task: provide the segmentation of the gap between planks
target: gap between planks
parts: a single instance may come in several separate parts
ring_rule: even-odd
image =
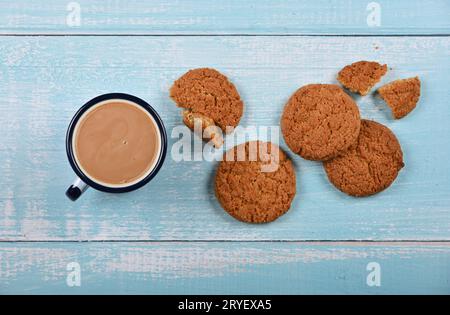
[[[400,245],[441,245],[450,246],[450,241],[446,240],[385,240],[381,241],[371,240],[268,240],[192,240],[117,240],[59,240],[0,240],[0,245],[3,243],[61,243],[151,243],[211,243],[280,243],[322,245],[332,244],[339,245],[360,245],[367,246]]]
[[[144,34],[137,33],[133,34],[113,33],[99,34],[83,33],[42,33],[32,34],[10,33],[0,33],[0,37],[4,36],[5,37],[449,37],[450,35],[445,33],[439,34],[385,34],[317,34],[313,33],[309,34],[285,34],[281,33],[277,34],[235,34],[230,34],[226,33],[222,34],[204,34],[200,33],[172,34],[170,33],[166,34],[162,33],[158,34]]]

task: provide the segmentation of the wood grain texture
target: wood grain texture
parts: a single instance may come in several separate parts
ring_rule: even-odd
[[[449,82],[450,76],[450,2],[446,0],[408,1],[369,0],[259,1],[157,0],[79,0],[81,18],[79,27],[66,22],[72,11],[68,0],[0,1],[0,294],[23,293],[44,294],[140,293],[155,294],[278,294],[355,293],[363,294],[420,293],[450,294],[450,136]],[[168,96],[168,89],[174,80],[189,69],[207,66],[219,69],[235,83],[245,103],[242,125],[277,126],[284,103],[299,86],[312,82],[336,83],[335,76],[342,66],[360,59],[375,60],[389,64],[390,71],[379,85],[394,80],[418,75],[422,81],[422,95],[418,107],[406,118],[394,122],[387,107],[375,94],[364,97],[352,95],[359,104],[362,116],[386,124],[397,134],[404,151],[406,167],[390,189],[373,197],[357,199],[340,194],[328,182],[320,164],[306,161],[292,155],[298,178],[298,192],[290,212],[274,223],[256,226],[240,223],[228,216],[217,203],[211,186],[217,162],[175,162],[169,154],[177,136],[170,140],[168,157],[162,170],[152,182],[140,190],[122,195],[112,195],[89,190],[77,203],[72,203],[63,195],[74,176],[66,159],[64,143],[67,125],[77,109],[92,97],[109,92],[126,92],[143,98],[153,105],[162,116],[169,134],[181,123],[178,110]],[[67,265],[77,261],[81,267],[82,286],[71,288],[66,285]],[[381,287],[370,287],[366,284],[367,266],[372,261],[381,265]],[[380,5],[380,25],[369,25],[370,2]],[[33,35],[158,35],[154,36],[38,36]],[[339,35],[313,37],[296,35]],[[280,138],[281,148],[288,149]]]
[[[115,294],[305,294],[399,294],[450,294],[448,262],[450,258],[450,244],[403,243],[377,244],[351,243],[209,243],[196,242],[190,243],[52,243],[29,244],[5,243],[0,245],[0,294],[10,293],[45,294],[51,293],[66,294],[88,294],[92,293]],[[81,287],[69,287],[66,283],[68,263],[77,262],[81,268]],[[380,265],[381,286],[368,286],[366,280],[369,273],[366,268],[371,261]]]
[[[0,240],[450,240],[450,142],[449,107],[450,37],[207,37],[200,36],[138,37],[0,37],[0,175]],[[390,127],[397,135],[403,147],[406,165],[391,189],[372,197],[355,199],[336,191],[328,182],[320,164],[306,161],[292,155],[298,176],[298,191],[291,210],[276,222],[266,225],[250,225],[236,222],[218,206],[212,187],[216,162],[175,162],[170,155],[170,150],[177,137],[170,140],[168,157],[162,170],[152,182],[140,190],[123,195],[112,195],[89,190],[77,203],[72,203],[63,195],[74,176],[66,158],[64,144],[66,128],[73,114],[85,102],[95,96],[107,92],[126,92],[142,97],[155,107],[162,116],[170,137],[173,128],[181,123],[178,110],[168,96],[168,89],[174,80],[190,68],[208,66],[221,70],[235,83],[245,103],[242,125],[278,125],[284,103],[299,86],[313,82],[336,83],[335,75],[342,66],[359,59],[378,60],[392,67],[382,82],[419,75],[423,83],[421,100],[415,111],[402,120],[394,121],[386,105],[377,96],[355,97],[363,117],[376,120]]]
[[[60,0],[41,0],[35,1],[18,0],[14,1],[2,1],[0,13],[0,34],[235,34],[273,34],[277,35],[296,34],[325,34],[346,35],[364,34],[369,35],[392,34],[396,35],[403,34],[450,34],[450,3],[446,0],[409,1],[409,0],[396,1],[382,0],[375,1],[363,0],[329,0],[301,1],[297,0],[279,1],[264,0],[252,1],[229,0],[225,1],[191,0],[176,1],[158,0],[149,1],[139,0],[80,0],[76,1]],[[73,11],[72,2],[79,4],[81,15],[80,25],[67,24],[67,16]],[[380,23],[374,24],[366,22],[373,9],[371,3],[379,5]]]

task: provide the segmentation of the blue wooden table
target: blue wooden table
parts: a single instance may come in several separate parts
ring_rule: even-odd
[[[450,294],[450,2],[446,0],[420,1],[293,1],[120,1],[0,0],[0,294],[93,293],[158,293],[162,294],[233,293],[295,294],[302,293],[429,293]],[[374,119],[388,126],[396,133],[403,147],[406,165],[391,189],[371,197],[355,199],[338,192],[329,184],[320,163],[306,161],[291,154],[297,172],[298,190],[291,210],[276,222],[264,225],[250,225],[238,222],[226,214],[217,203],[212,186],[216,162],[175,162],[169,154],[162,170],[152,182],[140,190],[122,195],[112,195],[90,190],[74,204],[63,193],[74,176],[66,158],[64,142],[67,125],[77,109],[94,96],[109,92],[126,92],[146,99],[161,114],[170,136],[174,127],[180,124],[179,111],[168,96],[168,89],[174,80],[188,70],[197,67],[213,67],[225,73],[236,85],[245,103],[245,110],[241,125],[278,125],[283,105],[297,88],[310,82],[336,83],[336,73],[345,65],[358,60],[375,60],[389,64],[390,70],[381,83],[418,75],[422,81],[422,95],[417,109],[404,119],[394,122],[387,106],[377,96],[355,97],[364,118]],[[169,151],[178,137],[170,138]],[[280,145],[289,152],[281,138]]]

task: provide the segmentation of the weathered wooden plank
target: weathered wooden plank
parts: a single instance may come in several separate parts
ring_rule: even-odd
[[[450,262],[450,243],[411,244],[407,243],[373,244],[361,243],[263,243],[196,243],[41,243],[37,244],[17,243],[0,243],[0,294],[87,294],[96,293],[149,294],[356,294],[450,294],[450,276],[448,267]],[[67,279],[70,272],[69,284],[76,283],[73,271],[80,266],[80,286],[68,286]],[[368,286],[377,283],[366,279],[378,266],[380,272],[374,280],[380,279],[379,286]]]
[[[2,1],[0,13],[0,34],[346,34],[350,35],[359,34],[379,35],[384,34],[450,34],[450,4],[447,0],[410,1],[406,0],[398,1],[380,0],[376,1],[360,0],[272,1],[268,0],[248,1],[231,0],[225,1],[191,0],[176,1],[158,0],[149,1],[83,0],[74,1],[60,0],[41,0],[37,1],[18,0],[14,1]]]
[[[179,239],[202,240],[210,239],[261,240],[343,240],[352,239],[397,240],[450,240],[450,137],[450,110],[446,101],[450,98],[448,86],[450,71],[450,37],[438,37],[176,37],[0,37],[0,50],[0,240],[174,240]],[[393,186],[388,190],[373,197],[358,199],[345,196],[330,185],[319,163],[309,162],[293,156],[298,178],[298,193],[290,212],[272,224],[255,226],[237,222],[226,214],[218,205],[211,188],[216,162],[175,162],[169,154],[163,169],[149,185],[137,191],[121,196],[89,191],[77,203],[71,203],[63,194],[74,175],[66,159],[64,143],[66,128],[74,112],[86,101],[99,94],[116,91],[131,93],[146,99],[159,111],[170,134],[174,127],[180,124],[179,112],[167,94],[172,81],[190,68],[209,66],[221,70],[235,82],[245,102],[245,110],[242,125],[278,125],[281,111],[288,97],[301,85],[313,82],[336,82],[335,76],[341,66],[360,59],[379,60],[386,63],[392,68],[382,82],[419,75],[423,83],[422,97],[417,109],[409,116],[399,121],[391,120],[388,108],[376,96],[356,97],[363,117],[374,119],[389,126],[397,135],[403,147],[406,166]],[[169,149],[177,139],[170,141]]]

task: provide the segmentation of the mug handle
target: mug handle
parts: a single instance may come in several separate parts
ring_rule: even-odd
[[[79,178],[76,178],[74,182],[72,184],[66,191],[65,193],[68,198],[73,201],[77,200],[89,186]]]

